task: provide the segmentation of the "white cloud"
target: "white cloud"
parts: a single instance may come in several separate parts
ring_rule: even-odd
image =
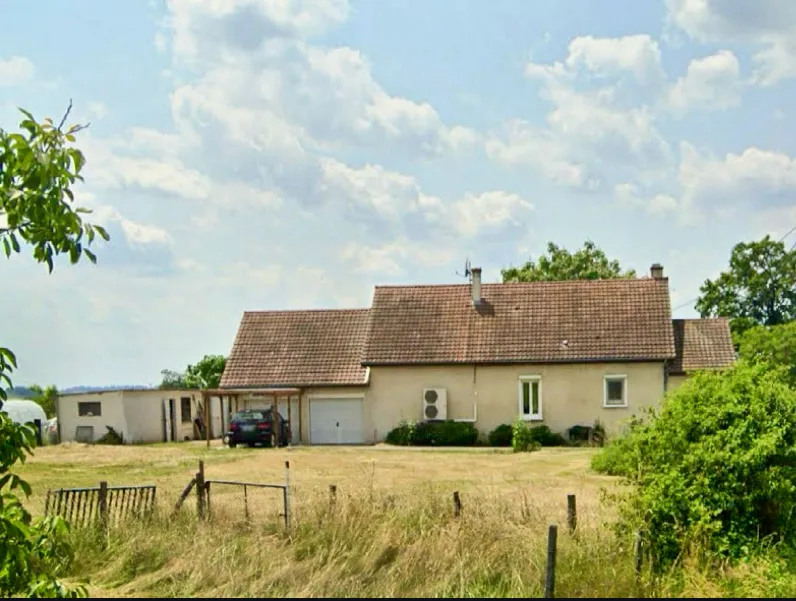
[[[722,50],[710,56],[691,60],[688,66],[686,75],[678,80],[669,91],[669,103],[672,108],[679,111],[695,107],[702,107],[710,109],[723,109],[738,105],[740,101],[740,92],[741,86],[739,61],[731,51]]]
[[[530,165],[555,183],[596,190],[608,172],[614,168],[647,171],[657,171],[670,160],[670,148],[656,127],[654,111],[640,99],[642,92],[628,93],[628,87],[647,89],[649,93],[660,88],[665,76],[661,67],[659,45],[646,34],[617,38],[578,37],[571,41],[565,59],[548,64],[529,62],[525,70],[526,76],[540,83],[540,97],[549,102],[550,109],[545,118],[546,125],[541,127],[519,119],[509,122],[502,133],[487,137],[485,144],[486,153],[493,159],[511,165]]]
[[[631,72],[641,82],[652,83],[665,77],[661,64],[661,55],[658,43],[647,34],[610,38],[596,38],[589,35],[574,38],[569,45],[569,53],[565,61],[567,68],[584,67],[593,74],[604,76],[624,71]]]
[[[796,3],[791,0],[757,0],[750,2],[740,0],[719,2],[714,0],[666,0],[669,21],[697,41],[715,43],[738,43],[749,44],[758,49],[752,57],[755,64],[754,81],[762,85],[769,85],[783,79],[796,76]]]
[[[108,112],[108,108],[104,103],[100,102],[90,102],[87,106],[87,114],[89,119],[100,120],[107,116]]]
[[[433,155],[471,146],[477,136],[462,126],[447,126],[429,103],[391,95],[374,80],[367,60],[359,51],[345,46],[329,48],[310,44],[306,38],[346,19],[349,13],[348,3],[340,0],[320,0],[316,2],[289,0],[265,4],[248,0],[229,0],[202,4],[181,0],[171,2],[168,31],[172,34],[173,55],[177,63],[191,65],[197,76],[176,90],[173,96],[173,110],[183,118],[204,119],[211,117],[224,124],[233,140],[278,153],[286,151],[299,158],[307,146],[334,146],[349,144],[399,146]]]
[[[88,216],[88,221],[98,225],[107,225],[111,223],[117,223],[120,227],[127,242],[133,246],[141,246],[153,244],[171,245],[173,241],[171,235],[163,228],[153,224],[138,223],[125,217],[113,206],[97,202],[95,193],[82,189],[76,192],[76,205],[93,211]]]
[[[523,221],[534,209],[533,204],[516,194],[503,191],[490,191],[479,194],[468,194],[451,204],[445,213],[444,220],[452,226],[458,235],[472,237],[501,230],[508,226],[521,226]]]
[[[643,195],[637,185],[632,183],[621,183],[614,186],[614,196],[621,205],[630,207],[639,208],[653,214],[659,214],[677,210],[679,206],[677,199],[665,193],[660,193],[647,196]]]
[[[421,232],[429,232],[432,226],[435,232],[470,237],[518,225],[523,217],[533,210],[533,204],[515,194],[503,191],[489,191],[478,194],[468,194],[454,201],[446,201],[438,197],[424,193],[413,177],[388,170],[379,165],[365,165],[357,170],[333,159],[321,159],[323,174],[319,189],[325,200],[348,212],[354,219],[359,215],[373,215],[388,223],[409,221],[419,227],[426,226]],[[415,216],[420,219],[412,221]]]
[[[12,56],[6,59],[0,58],[0,87],[9,87],[19,85],[32,79],[35,72],[34,64],[27,58],[19,56]]]
[[[722,158],[701,155],[697,149],[684,142],[681,146],[681,161],[678,178],[683,191],[682,204],[697,210],[714,211],[722,209],[742,208],[759,210],[796,205],[796,159],[783,153],[764,150],[756,147],[749,147],[739,154],[729,153]]]
[[[355,242],[348,243],[340,253],[341,258],[352,265],[355,272],[367,274],[377,274],[382,277],[389,276],[399,276],[405,273],[405,266],[409,264],[417,266],[429,266],[433,267],[447,264],[456,256],[452,247],[444,244],[425,243],[409,240],[403,236],[393,241],[380,245],[371,245]]]

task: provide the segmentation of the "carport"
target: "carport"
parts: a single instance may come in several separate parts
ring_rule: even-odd
[[[206,443],[209,448],[210,441],[214,436],[211,415],[211,406],[212,398],[218,398],[222,429],[220,436],[223,437],[223,431],[229,424],[225,422],[224,400],[229,400],[237,413],[241,408],[241,400],[250,397],[261,397],[270,398],[273,414],[276,415],[280,399],[286,401],[287,407],[287,417],[290,441],[293,437],[292,400],[297,398],[298,410],[298,430],[299,444],[303,444],[301,416],[302,391],[298,388],[259,388],[231,389],[206,389],[201,391],[203,402]],[[275,430],[277,437],[281,436],[277,427]]]

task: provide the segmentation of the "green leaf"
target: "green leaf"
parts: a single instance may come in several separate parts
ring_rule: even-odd
[[[11,248],[7,238],[3,238],[3,244],[4,250],[6,257],[10,257],[11,253]]]
[[[97,257],[90,249],[86,248],[82,250],[91,263],[96,264],[97,262]]]
[[[101,226],[95,224],[94,228],[97,233],[106,241],[109,241],[110,237],[106,230]]]

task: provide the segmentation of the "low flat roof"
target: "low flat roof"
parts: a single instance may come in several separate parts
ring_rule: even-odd
[[[150,388],[103,388],[81,391],[58,392],[58,397],[114,393],[118,392],[123,393],[150,392],[177,393],[197,393],[201,391],[197,389],[162,389],[155,387]]]

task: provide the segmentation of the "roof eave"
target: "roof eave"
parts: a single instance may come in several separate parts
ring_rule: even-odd
[[[398,360],[390,361],[368,360],[361,364],[366,367],[423,365],[428,366],[463,365],[506,365],[529,364],[550,365],[584,363],[652,363],[663,362],[673,359],[674,355],[654,357],[617,357],[607,358],[545,359],[544,360],[527,358],[513,359],[469,360]]]

